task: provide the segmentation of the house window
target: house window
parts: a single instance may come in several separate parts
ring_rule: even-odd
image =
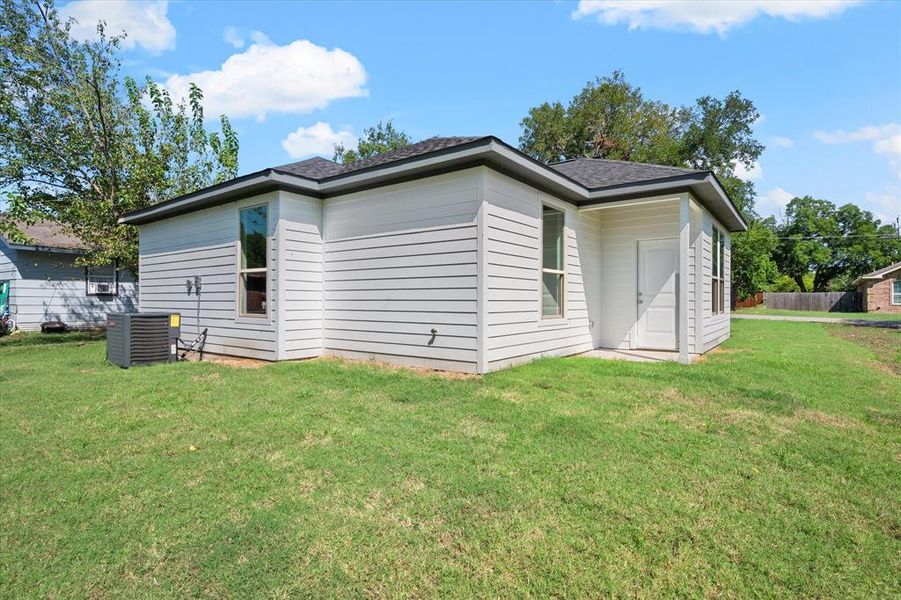
[[[564,238],[564,212],[544,205],[542,215],[542,263],[541,268],[542,276],[541,313],[542,318],[559,318],[563,316],[565,281]]]
[[[107,265],[88,267],[86,273],[86,294],[91,296],[108,295],[117,295],[118,289],[117,271],[114,264],[112,263]]]
[[[239,302],[239,316],[263,316],[267,314],[267,251],[268,209],[266,204],[242,209],[239,214],[240,228]]]
[[[712,283],[711,287],[712,299],[712,314],[723,314],[725,309],[725,234],[714,226],[712,238]]]
[[[892,305],[901,305],[901,279],[897,279],[892,282],[892,296],[891,301]]]

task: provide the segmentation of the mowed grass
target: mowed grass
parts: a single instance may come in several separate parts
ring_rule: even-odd
[[[82,341],[48,345],[0,345],[0,597],[125,597],[668,596],[898,597],[901,593],[901,382],[868,347],[831,335],[826,324],[734,321],[731,341],[697,365],[641,364],[578,358],[551,359],[478,378],[455,378],[334,360],[282,363],[255,369],[193,363],[120,370],[105,364],[103,343]]]
[[[771,309],[767,308],[763,305],[759,305],[751,308],[743,308],[735,310],[734,314],[783,316],[849,319],[880,321],[901,321],[901,313],[884,313],[874,312],[870,313],[858,312],[842,312],[810,311]]]

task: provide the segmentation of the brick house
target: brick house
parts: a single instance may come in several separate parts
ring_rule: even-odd
[[[901,313],[901,261],[861,276],[853,283],[862,295],[863,311],[868,312]]]

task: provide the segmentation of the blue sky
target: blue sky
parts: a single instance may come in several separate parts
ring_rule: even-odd
[[[366,127],[388,118],[416,139],[437,135],[493,134],[516,145],[520,121],[530,107],[547,100],[568,101],[589,79],[620,69],[651,98],[684,105],[703,95],[723,96],[735,88],[754,101],[762,115],[755,132],[767,148],[751,175],[757,187],[759,212],[774,215],[792,195],[814,195],[841,204],[852,202],[894,221],[901,211],[901,2],[754,2],[741,3],[691,2],[493,3],[85,2],[62,4],[64,13],[80,20],[73,32],[82,36],[102,17],[112,30],[129,32],[123,57],[125,72],[138,77],[149,75],[177,92],[196,79],[207,94],[207,112],[227,112],[240,135],[240,171],[245,172],[296,160],[315,152],[327,155],[335,139],[351,142]]]

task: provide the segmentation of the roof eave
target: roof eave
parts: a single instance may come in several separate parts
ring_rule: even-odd
[[[138,225],[189,212],[277,189],[293,190],[318,196],[318,185],[315,181],[281,172],[276,172],[272,168],[253,173],[185,195],[173,199],[150,207],[129,213],[119,218],[118,224]]]
[[[513,148],[494,136],[487,136],[468,143],[397,162],[331,177],[320,180],[319,190],[323,197],[328,197],[450,171],[459,170],[473,166],[488,165],[514,177],[531,181],[550,192],[572,201],[582,200],[588,195],[585,187]]]
[[[505,174],[528,183],[543,191],[579,205],[596,203],[632,197],[649,196],[672,191],[691,191],[731,231],[745,231],[747,226],[715,176],[709,172],[700,172],[629,184],[610,186],[590,190],[578,182],[519,151],[493,136],[486,136],[464,144],[345,174],[314,180],[274,169],[268,169],[247,175],[128,214],[119,219],[120,224],[138,225],[274,190],[288,190],[318,198],[325,198],[477,166],[487,165]]]
[[[291,190],[319,198],[325,198],[446,172],[487,164],[513,176],[535,183],[544,190],[574,202],[587,199],[587,191],[585,187],[514,149],[493,136],[488,136],[463,145],[364,170],[326,178],[316,181],[274,169],[268,169],[247,175],[125,215],[118,220],[120,224],[138,225],[277,189]]]
[[[877,281],[884,280],[889,275],[900,269],[901,269],[901,262],[898,262],[869,273],[862,275],[855,280],[852,285],[858,285],[866,281]]]
[[[4,241],[7,247],[14,250],[25,251],[43,252],[69,254],[83,254],[87,251],[85,249],[69,248],[42,245],[38,244],[21,244],[11,243],[5,240]]]
[[[716,177],[712,172],[697,172],[640,182],[601,187],[590,190],[587,202],[582,203],[583,206],[607,203],[630,199],[647,198],[669,193],[691,192],[730,232],[740,232],[748,230],[746,223]]]

